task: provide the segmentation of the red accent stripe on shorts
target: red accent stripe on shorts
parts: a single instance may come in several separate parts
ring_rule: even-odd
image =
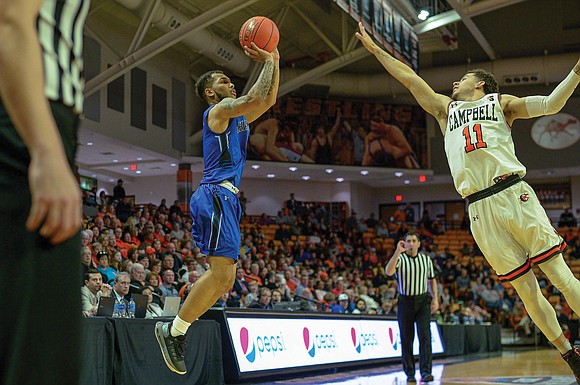
[[[559,245],[555,246],[548,250],[538,255],[531,258],[531,261],[535,264],[539,264],[545,262],[549,260],[555,256],[561,253],[566,249],[567,245],[565,241],[561,241],[563,242]]]
[[[528,259],[523,265],[517,268],[506,274],[502,275],[498,275],[499,280],[502,282],[511,281],[523,275],[528,271],[531,269],[531,261]]]

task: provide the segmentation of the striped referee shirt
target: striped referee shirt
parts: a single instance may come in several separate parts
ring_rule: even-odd
[[[427,255],[419,252],[416,257],[410,257],[405,253],[401,253],[396,267],[396,274],[399,294],[409,296],[414,296],[428,293],[428,287],[427,280],[435,278],[435,273],[431,258]]]
[[[83,72],[83,26],[89,10],[90,0],[44,0],[39,12],[37,26],[39,41],[42,48],[45,85],[45,96],[52,101],[58,101],[72,108],[78,114],[82,113],[83,103],[83,89],[84,85]]]

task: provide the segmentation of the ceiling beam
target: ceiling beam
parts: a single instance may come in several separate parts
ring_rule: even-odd
[[[461,16],[461,20],[468,29],[484,51],[491,60],[496,60],[496,55],[494,50],[476,25],[468,14],[463,9],[459,0],[447,0],[447,3],[451,5],[457,13]]]
[[[201,30],[226,17],[258,1],[259,0],[229,0],[196,17],[172,31],[167,33],[149,44],[130,55],[122,59],[116,64],[105,70],[90,80],[86,83],[84,93],[86,97],[92,94],[112,81],[126,73],[138,65],[146,61],[183,40],[190,33]]]
[[[150,2],[145,13],[131,44],[127,52],[126,56],[134,52],[140,46],[143,39],[146,35],[150,27],[152,18],[161,0],[156,0]]]
[[[337,56],[340,56],[343,52],[332,42],[330,38],[328,38],[316,24],[293,3],[287,3],[306,23],[329,47]]]
[[[303,85],[307,84],[313,80],[328,74],[334,71],[357,61],[369,55],[370,54],[365,47],[360,47],[352,51],[336,58],[313,69],[284,83],[279,86],[278,97],[279,98],[297,89]]]

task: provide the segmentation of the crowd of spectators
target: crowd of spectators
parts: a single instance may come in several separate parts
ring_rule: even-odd
[[[359,218],[353,211],[348,218],[331,216],[324,204],[304,206],[291,195],[277,215],[243,216],[242,237],[236,278],[232,289],[221,297],[216,306],[267,309],[284,309],[334,312],[339,313],[396,315],[398,295],[395,278],[386,276],[384,267],[394,250],[374,247],[374,239],[392,238],[397,241],[408,231],[416,231],[423,236],[422,251],[432,258],[437,274],[440,297],[440,308],[436,315],[440,323],[473,323],[494,322],[530,333],[532,324],[512,286],[500,283],[466,229],[461,230],[466,241],[456,256],[447,248],[439,249],[436,238],[446,232],[442,224],[429,218],[427,211],[415,222],[415,214],[409,205],[400,207],[389,220],[375,219],[374,215]],[[84,247],[81,259],[85,270],[95,268],[102,273],[104,283],[113,284],[116,273],[126,271],[131,277],[131,293],[144,292],[152,297],[152,302],[161,307],[166,296],[186,297],[191,287],[208,270],[207,256],[200,252],[191,237],[191,220],[176,201],[168,208],[164,199],[158,206],[152,204],[126,209],[126,196],[104,198],[95,216],[86,218],[81,240]],[[563,324],[577,318],[555,288],[540,271],[537,276],[543,292],[565,317],[560,317]],[[563,236],[570,246],[567,258],[579,258],[578,228],[572,226]]]

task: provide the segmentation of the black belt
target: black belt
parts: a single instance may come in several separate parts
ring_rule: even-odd
[[[522,179],[518,174],[513,174],[491,186],[478,192],[472,194],[466,197],[470,205],[471,204],[477,201],[491,196],[522,181]]]

